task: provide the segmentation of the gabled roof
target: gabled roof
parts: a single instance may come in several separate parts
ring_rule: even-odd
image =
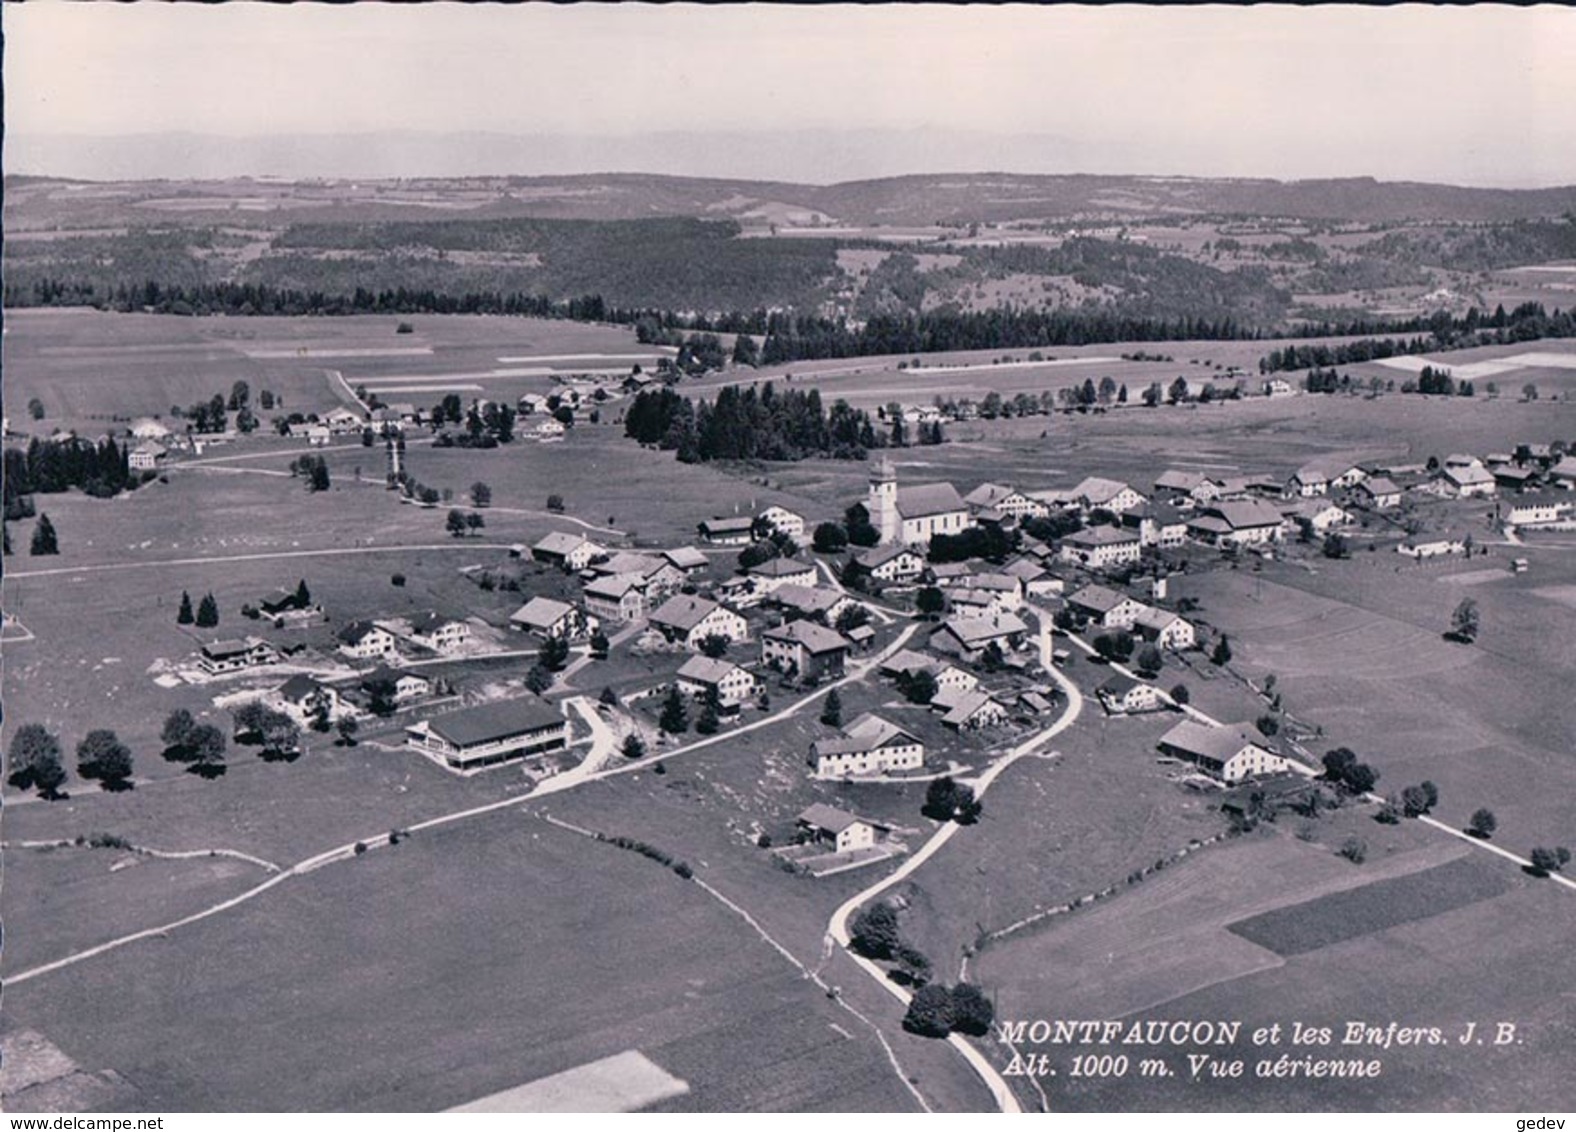
[[[851,813],[820,803],[812,805],[799,814],[797,822],[834,834],[840,833],[855,824],[863,823],[863,819]]]
[[[540,596],[536,596],[519,608],[510,618],[511,622],[535,628],[549,628],[556,624],[566,616],[574,612],[574,608],[571,604]]]
[[[778,605],[811,615],[825,615],[847,598],[843,593],[825,587],[807,586],[795,583],[780,585],[767,599]]]
[[[363,620],[350,623],[337,632],[337,639],[343,643],[351,645],[357,645],[368,636],[374,633],[383,633],[388,634],[386,630],[370,621]]]
[[[1371,476],[1358,485],[1359,490],[1376,497],[1381,495],[1400,494],[1401,490],[1394,482],[1384,476]]]
[[[1205,509],[1205,514],[1219,517],[1233,530],[1238,530],[1269,526],[1279,526],[1283,518],[1275,508],[1260,500],[1240,500],[1215,503]],[[1195,519],[1195,525],[1200,525]]]
[[[953,512],[967,511],[967,507],[951,483],[936,483],[899,487],[896,492],[896,508],[900,515],[908,520]]]
[[[647,580],[640,575],[624,573],[606,575],[595,579],[584,586],[584,593],[591,596],[615,600],[620,599],[632,589],[644,590]]]
[[[1046,576],[1047,572],[1040,564],[1031,558],[1023,557],[1013,560],[1004,567],[1004,573],[1023,582],[1035,581]]]
[[[1021,494],[1017,489],[993,483],[983,483],[963,497],[965,503],[972,507],[983,508],[993,508],[1015,495]]]
[[[936,671],[941,665],[939,659],[913,650],[903,649],[881,662],[880,669],[883,674],[909,673],[921,671]]]
[[[994,703],[999,707],[1005,708],[991,694],[977,690],[962,693],[956,697],[955,704],[943,717],[943,723],[958,725],[965,723],[987,705]]]
[[[1550,475],[1562,479],[1576,479],[1576,456],[1566,455],[1550,469]]]
[[[1068,604],[1095,610],[1103,614],[1109,612],[1125,602],[1136,600],[1120,592],[1098,584],[1091,584],[1080,589],[1066,598]]]
[[[732,516],[728,517],[716,517],[706,520],[699,524],[699,529],[704,533],[716,534],[723,533],[747,533],[752,530],[755,520],[753,516]]]
[[[628,552],[620,552],[610,556],[607,561],[596,565],[595,569],[598,573],[611,575],[622,574],[631,574],[648,578],[669,566],[666,559],[644,554]]]
[[[1447,479],[1460,486],[1471,486],[1479,484],[1496,482],[1494,474],[1479,464],[1467,466],[1448,466],[1444,468],[1441,474]]]
[[[582,535],[572,533],[555,531],[547,535],[533,545],[533,551],[562,556],[568,556],[583,545],[588,544],[589,540]]]
[[[924,560],[907,547],[900,544],[892,544],[871,548],[857,555],[855,560],[861,567],[872,570],[906,555],[915,558],[922,564]]]
[[[694,595],[679,594],[671,598],[650,614],[649,619],[652,624],[670,627],[685,632],[692,630],[714,611],[724,608],[716,602]]]
[[[1086,501],[1092,508],[1108,503],[1125,490],[1132,490],[1127,483],[1095,476],[1086,478],[1073,488],[1071,494]]]
[[[410,623],[415,634],[426,636],[434,633],[446,625],[457,623],[456,619],[443,616],[431,611],[426,611],[410,617]]]
[[[1108,526],[1098,526],[1081,529],[1064,537],[1063,542],[1077,546],[1097,547],[1134,543],[1140,541],[1138,533],[1120,528]]]
[[[696,548],[686,546],[663,551],[663,556],[668,562],[678,569],[686,571],[705,567],[709,561],[705,555]]]
[[[1175,622],[1184,620],[1175,613],[1168,610],[1147,606],[1135,617],[1135,625],[1150,629],[1158,632]]]
[[[324,686],[311,676],[304,674],[296,674],[289,679],[276,690],[281,697],[293,703],[303,702],[307,697],[314,695],[324,690]]]
[[[798,576],[808,572],[813,574],[815,569],[813,564],[790,558],[773,558],[749,568],[744,572],[753,576],[774,577],[778,578]]]
[[[381,665],[362,677],[360,683],[364,688],[383,681],[394,682],[410,679],[414,679],[430,686],[431,682],[428,678],[418,673],[385,665]]]
[[[1185,752],[1203,761],[1220,766],[1246,746],[1253,745],[1269,753],[1273,753],[1263,741],[1247,730],[1246,724],[1230,724],[1223,726],[1212,726],[1185,719],[1163,735],[1159,742]]]
[[[1210,477],[1201,472],[1175,469],[1169,469],[1154,480],[1154,486],[1157,491],[1162,490],[1179,491],[1185,493],[1190,493],[1209,481]]]
[[[748,671],[729,661],[698,655],[690,657],[677,671],[678,677],[704,684],[717,685],[737,671]]]
[[[949,617],[938,631],[948,631],[967,646],[982,645],[1008,635],[1027,632],[1027,625],[1010,612],[1004,612],[989,616],[959,616]]]
[[[849,738],[863,741],[873,747],[883,745],[895,739],[910,743],[917,742],[917,738],[905,729],[872,713],[862,714],[842,729]]]
[[[841,634],[811,621],[799,620],[785,625],[767,629],[762,634],[763,639],[799,644],[813,654],[847,650],[851,645]]]
[[[970,567],[965,563],[960,562],[956,563],[942,563],[932,564],[929,568],[931,574],[937,579],[965,577],[972,572]]]

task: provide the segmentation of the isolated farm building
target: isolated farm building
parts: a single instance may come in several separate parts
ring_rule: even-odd
[[[1450,533],[1411,535],[1397,547],[1398,553],[1418,560],[1435,557],[1456,554],[1465,554],[1469,545],[1467,536]]]
[[[1573,506],[1572,502],[1552,494],[1528,494],[1516,498],[1509,504],[1505,520],[1514,526],[1521,526],[1553,523],[1570,517]]]
[[[775,505],[761,512],[757,517],[757,522],[797,541],[802,541],[805,532],[806,524],[804,517],[784,507]]]
[[[759,680],[750,672],[733,662],[697,655],[689,658],[677,671],[676,682],[681,692],[696,698],[703,698],[714,691],[721,706],[726,709],[736,708],[756,696],[759,690]]]
[[[647,584],[645,579],[637,574],[617,574],[595,578],[584,586],[583,595],[587,611],[603,620],[625,622],[637,620],[646,614]]]
[[[670,642],[681,643],[692,649],[698,649],[706,638],[716,636],[735,642],[746,640],[748,630],[747,622],[740,614],[712,600],[694,595],[679,594],[671,598],[650,614],[650,623]]]
[[[846,610],[860,604],[845,593],[825,587],[789,583],[778,587],[769,595],[768,602],[783,610],[785,615],[795,618],[806,618],[832,626]]]
[[[550,416],[535,422],[521,434],[527,439],[531,439],[541,443],[549,443],[563,440],[567,433],[567,427],[562,421]]]
[[[560,711],[538,697],[531,696],[490,703],[424,720],[406,728],[407,745],[438,757],[451,767],[469,769],[562,749],[568,745],[568,725]]]
[[[1260,500],[1241,500],[1216,503],[1201,509],[1201,514],[1189,522],[1189,533],[1192,538],[1207,545],[1222,547],[1238,547],[1264,544],[1281,540],[1284,519],[1275,508]]]
[[[701,552],[693,547],[686,546],[663,551],[662,556],[671,566],[686,577],[705,570],[709,564],[708,558]]]
[[[1192,648],[1196,643],[1196,630],[1189,621],[1170,611],[1146,606],[1134,619],[1131,627],[1133,631],[1144,639],[1153,642],[1160,648],[1180,651]]]
[[[1096,694],[1105,710],[1111,714],[1126,714],[1156,710],[1160,705],[1159,693],[1153,686],[1121,674],[1115,674],[1096,687]]]
[[[842,635],[833,630],[811,622],[800,620],[766,630],[761,634],[762,660],[769,667],[802,680],[842,676],[850,644]]]
[[[1216,498],[1219,492],[1219,483],[1203,472],[1169,469],[1154,481],[1154,492],[1155,496],[1185,497],[1195,502],[1206,502]]]
[[[158,469],[166,459],[168,451],[164,446],[152,441],[146,441],[127,454],[127,465],[131,471],[153,471]]]
[[[305,674],[298,674],[289,679],[272,693],[270,698],[297,722],[304,725],[320,712],[331,718],[344,714],[348,707],[337,690]]]
[[[1209,725],[1189,719],[1179,723],[1159,739],[1158,747],[1163,753],[1193,763],[1206,773],[1225,782],[1236,782],[1246,778],[1289,770],[1289,762],[1266,747],[1243,724]]]
[[[873,847],[875,840],[875,829],[871,824],[850,813],[818,802],[809,807],[798,816],[797,825],[817,840],[832,843],[838,853]]]
[[[1316,534],[1326,534],[1338,528],[1349,525],[1354,521],[1354,517],[1342,507],[1326,498],[1288,500],[1282,507],[1282,513],[1295,527],[1306,523],[1309,530]]]
[[[1014,614],[1002,613],[989,617],[951,616],[930,636],[929,647],[974,663],[994,644],[1004,655],[1021,648],[1028,633],[1028,627]]]
[[[1064,561],[1096,570],[1138,562],[1143,552],[1139,532],[1111,526],[1096,526],[1074,532],[1062,538],[1059,557]]]
[[[881,774],[902,770],[913,770],[923,766],[925,749],[922,741],[904,729],[876,715],[866,713],[845,728],[840,736],[815,741],[811,745],[810,762],[819,778],[838,778],[851,775]]]
[[[282,627],[288,623],[301,623],[315,621],[323,616],[323,607],[309,599],[302,601],[299,592],[295,590],[278,589],[259,599],[258,610],[262,617],[271,620],[276,627]]]
[[[1295,395],[1296,391],[1290,382],[1283,379],[1276,378],[1267,380],[1263,383],[1263,392],[1266,397],[1271,398],[1286,397]]]
[[[1171,504],[1163,502],[1152,502],[1122,513],[1122,527],[1137,531],[1141,547],[1155,546],[1167,549],[1179,547],[1185,543],[1187,534],[1187,516]]]
[[[814,586],[817,576],[815,564],[791,558],[773,558],[750,567],[744,572],[751,581],[755,592],[763,595],[771,593],[783,585]]]
[[[1358,485],[1356,489],[1357,497],[1365,501],[1374,508],[1383,510],[1398,506],[1402,496],[1401,489],[1391,480],[1384,476],[1371,476]]]
[[[536,561],[555,566],[567,572],[579,572],[585,568],[596,558],[606,553],[605,549],[592,542],[582,535],[564,532],[552,532],[533,545],[531,549],[532,558]]]
[[[981,689],[977,688],[969,691],[941,691],[931,702],[931,706],[943,711],[941,722],[946,726],[958,731],[973,731],[1001,725],[1007,721],[1008,709],[998,698]]]
[[[1089,585],[1078,590],[1066,598],[1067,607],[1075,613],[1104,628],[1116,628],[1131,629],[1137,619],[1148,607],[1143,603],[1125,594],[1102,585]]]
[[[754,541],[753,533],[754,519],[750,516],[735,516],[709,519],[698,524],[698,532],[703,540],[714,545],[746,545]]]
[[[368,659],[393,657],[397,655],[397,640],[392,632],[370,621],[360,620],[346,625],[337,632],[336,637],[338,652],[353,659]]]
[[[364,675],[359,682],[363,692],[370,693],[381,686],[391,689],[391,698],[395,704],[405,703],[430,694],[432,690],[432,682],[426,677],[410,671],[383,665]]]
[[[536,596],[520,607],[510,618],[511,627],[545,639],[575,640],[594,635],[600,626],[599,620],[572,604],[540,596]]]
[[[1146,501],[1143,495],[1125,483],[1101,477],[1087,477],[1073,488],[1070,493],[1080,504],[1085,511],[1104,510],[1118,514],[1139,506]]]
[[[906,545],[892,544],[870,549],[855,555],[852,561],[857,572],[886,583],[899,583],[912,581],[924,573],[925,560]]]
[[[1566,455],[1547,472],[1550,482],[1566,489],[1576,488],[1576,456]]]
[[[954,535],[973,525],[968,508],[951,483],[936,483],[898,487],[895,469],[884,455],[871,471],[866,504],[871,523],[878,530],[882,545],[898,544],[912,546],[927,544],[934,535]]]
[[[431,611],[418,614],[410,619],[412,642],[439,653],[451,652],[464,646],[470,640],[471,628],[465,621],[444,617]]]
[[[323,418],[323,422],[333,435],[343,435],[354,432],[358,433],[362,431],[366,424],[362,414],[350,410],[346,408],[337,408],[327,413]]]
[[[966,504],[977,515],[982,512],[993,511],[1020,521],[1028,517],[1042,517],[1048,514],[1048,508],[1044,502],[1037,500],[1014,488],[992,483],[984,483],[963,497]]]
[[[226,674],[279,663],[279,654],[268,642],[256,637],[248,637],[240,640],[221,640],[202,646],[197,662],[199,667],[210,674]]]

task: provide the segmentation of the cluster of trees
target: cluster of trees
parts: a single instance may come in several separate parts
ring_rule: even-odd
[[[191,771],[201,777],[214,778],[224,774],[226,739],[224,733],[214,724],[198,724],[186,709],[177,709],[168,716],[161,731],[161,740],[164,744],[163,757],[170,761],[186,763]]]
[[[1017,531],[1007,531],[995,526],[977,526],[967,528],[954,535],[933,534],[928,545],[927,558],[933,564],[962,562],[977,558],[1000,564],[1016,550],[1021,540]]]
[[[1348,748],[1342,747],[1327,752],[1323,757],[1323,778],[1356,795],[1367,794],[1374,789],[1380,777],[1379,772],[1367,763],[1360,762],[1355,753]]]
[[[325,458],[309,454],[304,454],[291,462],[290,467],[291,476],[305,479],[309,491],[316,492],[328,490],[331,485],[330,473]]]
[[[1349,324],[1339,332],[1346,334],[1412,334],[1411,338],[1363,338],[1342,344],[1295,344],[1271,351],[1259,361],[1260,373],[1354,364],[1404,355],[1414,355],[1475,346],[1576,336],[1576,310],[1548,312],[1541,304],[1530,302],[1519,305],[1508,315],[1502,305],[1487,317],[1474,307],[1459,319],[1442,310],[1428,317],[1380,324]]]
[[[931,781],[922,810],[923,815],[939,821],[953,821],[965,825],[977,822],[982,812],[982,804],[976,797],[972,786],[955,782],[949,775]]]
[[[667,387],[639,392],[625,412],[625,434],[638,442],[676,451],[679,460],[690,463],[718,460],[797,460],[819,455],[842,459],[863,459],[867,450],[886,444],[886,434],[877,432],[869,416],[838,399],[828,411],[823,405],[818,391],[778,390],[769,382],[760,388],[728,386],[718,391],[715,402],[695,402]]]
[[[926,1037],[944,1038],[954,1031],[979,1036],[987,1034],[994,1017],[994,1008],[990,1000],[979,987],[966,981],[950,987],[937,983],[929,983],[918,990],[911,1001],[902,1023],[905,1030]]]
[[[1415,818],[1429,813],[1438,802],[1439,794],[1437,786],[1431,781],[1426,780],[1418,784],[1409,786],[1388,796],[1378,815],[1379,821],[1394,825],[1403,818]]]
[[[465,430],[457,435],[446,430],[440,431],[435,443],[441,447],[459,447],[490,448],[513,441],[517,412],[505,403],[491,402],[479,409],[475,401],[467,408],[458,395],[450,393],[431,409],[432,427],[436,430],[444,429],[445,424],[463,425]]]
[[[191,598],[187,590],[182,592],[176,620],[179,625],[191,625],[206,628],[219,625],[219,611],[215,597],[211,592],[203,596],[194,614]]]
[[[261,756],[267,760],[292,760],[299,755],[300,728],[293,718],[258,701],[250,701],[232,712],[236,742],[261,745]],[[328,727],[326,708],[316,713],[315,729],[327,731]]]
[[[870,959],[897,964],[892,974],[895,980],[909,985],[922,986],[929,982],[932,966],[928,958],[904,939],[898,910],[889,904],[882,902],[862,908],[850,925],[850,946],[858,954]]]
[[[446,522],[446,529],[450,536],[457,538],[464,537],[469,534],[478,534],[486,525],[484,517],[474,511],[468,513],[456,508],[449,511]]]
[[[130,471],[127,447],[106,436],[100,443],[72,436],[61,438],[33,438],[25,449],[7,448],[4,453],[4,501],[6,519],[16,519],[31,514],[29,495],[60,493],[77,487],[94,497],[107,498],[138,486],[141,480]]]
[[[20,789],[37,789],[41,797],[50,800],[64,797],[60,790],[67,778],[59,738],[42,724],[30,723],[20,726],[13,736],[8,752],[9,784]],[[78,775],[84,780],[98,781],[104,790],[116,792],[132,789],[133,754],[112,729],[93,729],[79,743],[76,750]]]

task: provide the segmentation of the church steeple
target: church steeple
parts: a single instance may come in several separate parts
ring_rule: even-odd
[[[896,470],[884,453],[872,468],[870,475],[867,506],[872,524],[880,534],[880,543],[887,544],[898,542],[901,531],[901,523],[897,508],[897,493]]]

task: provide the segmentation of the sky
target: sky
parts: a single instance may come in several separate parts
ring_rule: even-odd
[[[136,153],[174,177],[214,163],[273,164],[233,171],[295,175],[304,153],[258,140],[410,132],[432,143],[401,150],[397,161],[444,164],[469,132],[545,136],[563,143],[466,154],[466,165],[498,161],[497,173],[590,172],[664,164],[662,171],[823,181],[882,173],[979,170],[981,160],[1012,172],[1088,172],[1293,178],[1360,175],[1515,187],[1576,183],[1576,9],[1561,7],[1220,7],[358,4],[34,3],[4,5],[7,170],[91,176]],[[333,151],[355,176],[365,139]],[[148,135],[179,133],[205,137],[145,149]],[[684,153],[651,139],[681,133]]]

